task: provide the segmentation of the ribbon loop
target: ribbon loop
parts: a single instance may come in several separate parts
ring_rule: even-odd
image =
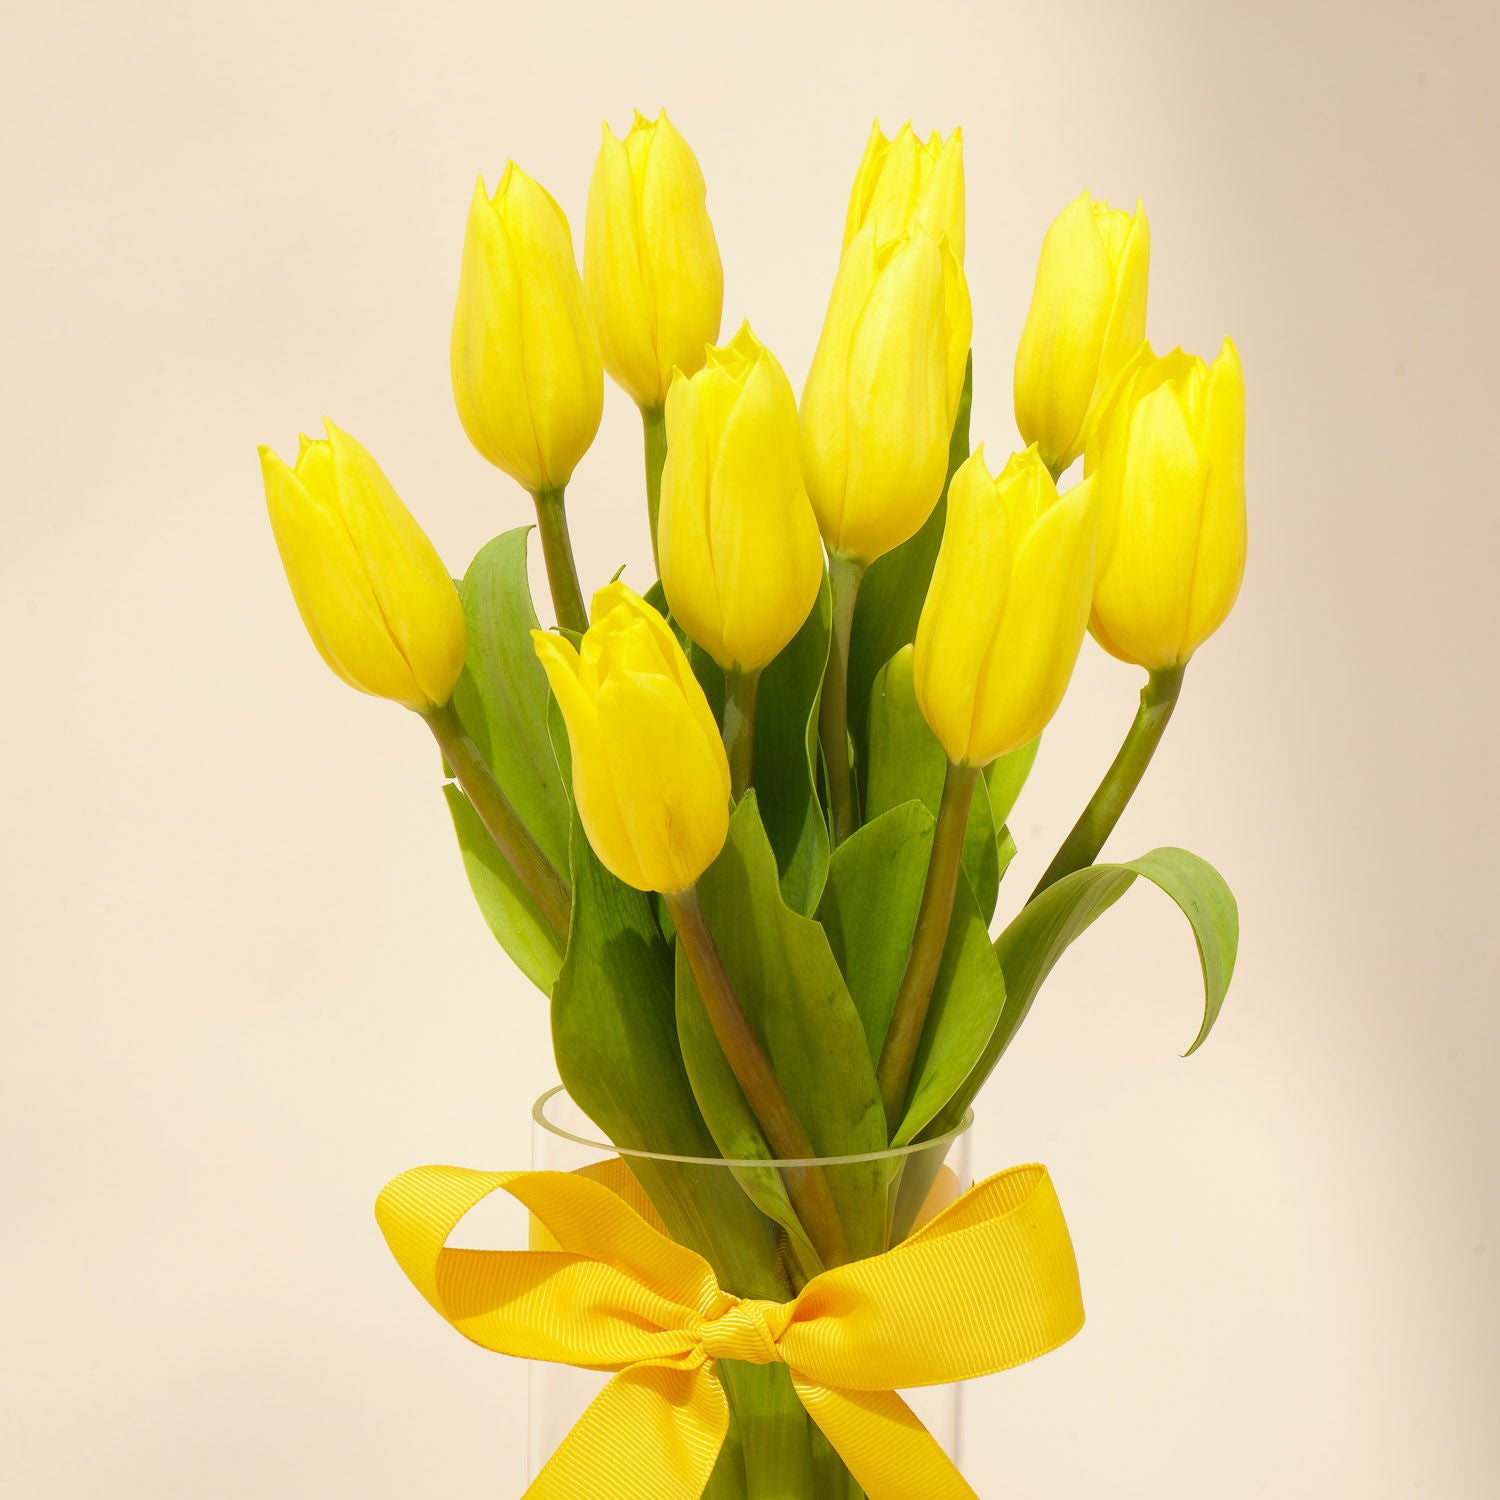
[[[728,1428],[728,1405],[712,1365],[718,1359],[787,1364],[797,1397],[872,1500],[977,1500],[973,1491],[897,1394],[898,1388],[960,1380],[1034,1359],[1071,1337],[1084,1321],[1075,1261],[1065,1222],[1045,1168],[1030,1165],[999,1174],[971,1189],[899,1247],[818,1275],[789,1303],[737,1298],[719,1288],[709,1263],[665,1236],[604,1182],[564,1173],[483,1174],[449,1167],[419,1168],[388,1183],[376,1204],[376,1218],[400,1267],[444,1319],[470,1339],[497,1352],[618,1372],[527,1491],[527,1500],[699,1500]],[[444,1241],[469,1208],[494,1189],[525,1202],[544,1226],[547,1248],[515,1253],[449,1249]]]

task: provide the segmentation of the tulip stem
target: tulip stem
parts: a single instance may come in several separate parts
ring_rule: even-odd
[[[524,889],[562,944],[566,946],[571,908],[569,889],[530,833],[490,771],[476,745],[464,729],[450,702],[423,715],[458,783]]]
[[[1120,749],[1102,781],[1032,893],[1030,901],[1066,875],[1093,864],[1140,783],[1171,718],[1182,686],[1185,663],[1152,671],[1141,692],[1139,709]]]
[[[738,802],[752,782],[757,695],[761,673],[759,669],[744,671],[732,669],[725,673],[726,693],[723,712],[722,731],[730,766],[733,798]]]
[[[565,512],[563,487],[540,491],[533,495],[545,563],[557,625],[582,634],[587,628],[588,621]]]
[[[703,914],[694,885],[681,891],[663,894],[711,1026],[739,1087],[776,1159],[798,1165],[781,1168],[791,1202],[825,1269],[848,1260],[847,1240],[822,1166],[811,1163],[816,1152],[742,1007]]]
[[[968,816],[979,768],[948,762],[927,875],[910,952],[901,981],[876,1075],[890,1132],[894,1135],[905,1111],[911,1076],[946,943],[955,901]]]
[[[831,831],[835,846],[851,835],[858,824],[851,771],[848,725],[848,673],[851,632],[856,600],[865,565],[856,559],[837,552],[830,554],[829,569],[832,616],[831,641],[820,701],[819,728],[829,794]]]
[[[647,506],[653,561],[660,577],[660,563],[658,533],[661,487],[667,448],[667,437],[664,404],[641,407],[644,434]]]

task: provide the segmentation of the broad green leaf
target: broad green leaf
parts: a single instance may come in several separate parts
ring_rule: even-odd
[[[912,942],[933,839],[934,817],[923,804],[910,800],[867,823],[834,851],[819,915],[864,1025],[872,1062],[878,1062]],[[1005,996],[1004,978],[975,899],[964,881],[959,883],[945,949],[914,1067],[909,1107],[891,1142],[900,1146],[914,1139],[964,1083],[986,1047],[1002,1012]]]
[[[872,1066],[878,1064],[912,941],[936,824],[932,813],[920,802],[908,800],[866,823],[833,851],[818,916],[861,1019]]]
[[[535,655],[529,632],[539,624],[529,594],[526,559],[528,526],[497,536],[477,553],[459,587],[468,636],[466,664],[453,694],[454,709],[504,793],[547,857],[561,872],[568,869],[570,807],[562,773],[548,733],[548,706],[551,696],[544,672]]]
[[[662,937],[646,896],[617,880],[598,862],[576,818],[572,833],[574,884],[573,909],[567,953],[552,998],[553,1045],[560,1077],[573,1098],[616,1146],[685,1156],[714,1157],[718,1149],[693,1096],[676,1035],[673,953]],[[764,1289],[740,1295],[778,1296],[776,1231],[724,1169],[626,1158],[674,1236],[710,1258],[726,1287]]]
[[[994,943],[1008,987],[1004,1011],[986,1049],[957,1095],[929,1130],[932,1135],[951,1127],[969,1105],[1021,1026],[1043,982],[1069,945],[1128,890],[1138,877],[1145,877],[1174,900],[1190,922],[1198,948],[1204,983],[1204,1019],[1187,1055],[1203,1043],[1219,1014],[1232,976],[1238,943],[1238,914],[1233,894],[1218,872],[1204,860],[1184,849],[1163,847],[1127,863],[1090,866],[1062,878],[1028,903]]]
[[[868,718],[873,685],[878,672],[902,646],[912,642],[940,546],[945,521],[947,482],[943,495],[923,527],[905,543],[874,562],[863,575],[852,625],[848,682],[848,722],[854,739],[860,787],[865,788]],[[961,401],[950,442],[948,482],[969,453],[969,426],[973,371],[972,355],[968,363]]]
[[[478,553],[459,587],[468,636],[465,666],[454,692],[454,709],[489,769],[546,856],[567,878],[569,799],[564,776],[547,730],[551,695],[529,635],[538,622],[530,598],[526,569],[527,528],[519,528],[494,539]],[[473,894],[494,936],[517,966],[545,992],[550,992],[562,959],[561,946],[516,878],[462,791],[450,781],[444,788]]]
[[[794,910],[806,915],[816,909],[830,860],[828,831],[817,789],[817,718],[820,690],[829,648],[831,607],[826,573],[813,608],[795,637],[763,672],[758,693],[752,780],[765,829],[775,854],[783,898]]]
[[[869,709],[868,772],[865,805],[866,822],[907,801],[920,800],[935,817],[940,805],[948,761],[945,752],[920,712],[914,690],[912,647],[899,650],[876,676]],[[983,776],[977,779],[965,832],[963,869],[986,924],[995,910],[1000,875],[995,824]]]
[[[1003,827],[1008,821],[1035,762],[1041,743],[1041,735],[1014,751],[998,757],[987,766],[983,773],[990,799],[992,815],[997,827]]]
[[[1019,851],[1007,825],[1002,827],[997,831],[996,840],[999,879],[1003,880],[1005,874]]]
[[[507,955],[544,994],[550,994],[563,962],[563,944],[532,902],[462,790],[450,781],[443,789],[454,824],[471,890],[489,928]]]
[[[794,912],[781,898],[775,859],[751,790],[735,808],[724,850],[698,883],[699,900],[744,1013],[765,1050],[784,1091],[820,1157],[879,1152],[886,1146],[884,1115],[860,1019],[819,922]],[[771,1152],[709,1025],[691,970],[679,946],[677,969],[677,1018],[684,1059],[701,1110],[724,1156],[771,1159]],[[852,1253],[859,1257],[880,1248],[885,1219],[880,1173],[875,1162],[829,1170],[829,1182]],[[779,1176],[768,1170],[757,1191],[757,1200],[791,1230],[796,1222],[780,1199]]]

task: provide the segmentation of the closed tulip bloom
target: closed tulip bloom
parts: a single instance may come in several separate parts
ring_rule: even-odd
[[[703,367],[706,347],[719,337],[723,296],[723,270],[713,228],[706,209],[704,180],[694,153],[663,111],[654,122],[639,114],[623,141],[616,138],[606,123],[589,190],[584,249],[584,280],[601,341],[604,365],[614,380],[642,407],[658,406],[665,399],[674,366],[690,375]]]
[[[950,485],[944,535],[914,641],[914,688],[922,713],[954,764],[978,767],[1033,740],[1051,719],[1065,694],[1088,620],[1094,572],[1097,508],[1089,479],[1060,495],[1035,446],[1011,457],[997,479],[987,470],[982,445],[957,471]]]
[[[654,608],[618,581],[594,594],[591,623],[578,650],[563,636],[534,630],[532,640],[563,714],[571,748],[573,786],[580,819],[596,855],[613,874],[636,889],[673,893],[691,886],[720,852],[727,834],[731,778],[718,727],[675,635]]]
[[[893,139],[888,139],[875,121],[853,187],[847,213],[844,243],[846,248],[865,225],[874,224],[879,240],[899,237],[919,224],[936,238],[946,234],[961,265],[964,257],[965,203],[961,129],[955,128],[945,142],[936,130],[925,143],[916,136],[908,122]]]
[[[1090,429],[1118,374],[1145,336],[1150,245],[1148,220],[1139,202],[1131,215],[1083,193],[1062,211],[1044,236],[1033,296],[1018,348],[1014,376],[1015,416],[1024,442],[1037,445],[1042,459],[1055,474],[1061,474],[1084,450]]]
[[[668,447],[663,479],[660,532],[662,582],[674,619],[726,670],[755,671],[767,666],[803,625],[817,596],[824,568],[819,535],[802,477],[796,400],[783,369],[746,323],[727,347],[709,349],[707,367],[690,378],[682,374],[673,381],[666,403]]]
[[[447,704],[464,663],[467,633],[459,598],[449,571],[370,454],[354,438],[327,421],[325,440],[302,439],[294,468],[264,446],[259,449],[269,516],[281,559],[301,617],[317,649],[335,673],[352,686],[424,713]]]
[[[867,223],[855,236],[842,256],[824,325],[802,395],[803,476],[828,550],[868,563],[910,538],[926,520],[941,494],[947,468],[949,442],[962,391],[973,319],[964,274],[948,238],[936,239],[921,226],[901,238],[879,244],[875,226]]]
[[[602,369],[599,342],[586,302],[565,215],[549,193],[512,163],[508,163],[492,200],[479,179],[467,222],[451,345],[451,372],[456,403],[464,429],[478,452],[534,494],[562,490],[597,432],[602,412]]]
[[[1184,664],[1227,617],[1238,595],[1246,558],[1247,536],[1244,478],[1245,402],[1243,372],[1236,348],[1227,337],[1212,365],[1178,349],[1159,359],[1144,345],[1109,404],[1085,459],[1100,505],[1100,547],[1091,632],[1112,655],[1154,670]]]

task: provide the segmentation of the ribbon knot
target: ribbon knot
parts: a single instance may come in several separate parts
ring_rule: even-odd
[[[729,1306],[716,1317],[703,1323],[698,1332],[704,1354],[711,1360],[732,1359],[759,1365],[777,1363],[782,1359],[769,1319],[785,1311],[782,1304],[759,1299],[731,1299]]]
[[[1071,1241],[1045,1168],[1017,1167],[978,1184],[896,1247],[822,1273],[787,1304],[738,1298],[722,1290],[708,1261],[670,1238],[622,1164],[606,1178],[553,1172],[495,1174],[450,1167],[421,1167],[388,1183],[376,1204],[377,1220],[399,1265],[440,1315],[463,1335],[490,1350],[610,1372],[613,1376],[553,1454],[525,1500],[699,1500],[729,1429],[730,1407],[714,1367],[719,1358],[787,1365],[793,1392],[871,1500],[977,1500],[975,1493],[897,1393],[896,1389],[964,1380],[1034,1359],[1072,1337],[1084,1320]],[[531,1210],[534,1250],[504,1253],[446,1247],[447,1236],[475,1203],[501,1189]]]

